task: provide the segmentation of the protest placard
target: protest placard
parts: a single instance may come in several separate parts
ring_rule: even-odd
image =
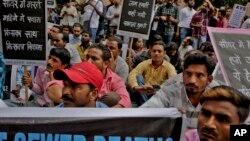
[[[21,140],[52,141],[124,141],[140,141],[145,140],[149,141],[153,140],[162,141],[176,141],[183,140],[183,134],[185,130],[185,123],[181,115],[176,108],[134,108],[125,109],[103,108],[18,108],[0,108],[0,113],[5,113],[0,115],[0,125],[1,129],[0,134],[0,139],[10,141]]]
[[[237,89],[249,97],[250,97],[250,53],[249,55],[250,47],[250,34],[249,30],[245,29],[223,28],[215,28],[209,27],[208,30],[211,39],[217,58],[218,59],[221,71],[226,84],[233,87]]]
[[[0,5],[1,13],[1,37],[0,42],[5,59],[6,64],[14,65],[44,65],[46,58],[46,44],[47,40],[46,23],[47,18],[46,17],[46,10],[45,6],[47,1],[39,0],[34,1],[18,0],[2,0]]]
[[[56,0],[47,0],[47,8],[51,8],[55,9],[56,7]]]
[[[247,9],[246,7],[238,4],[234,4],[233,10],[231,15],[229,21],[228,25],[231,27],[239,28],[241,26],[242,22],[243,19],[246,13]]]
[[[150,31],[151,23],[154,14],[153,11],[155,0],[123,0],[121,15],[119,19],[117,34],[125,36],[133,37],[138,38],[148,39]]]

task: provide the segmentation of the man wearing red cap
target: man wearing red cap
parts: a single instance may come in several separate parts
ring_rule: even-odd
[[[95,65],[88,62],[84,62],[76,64],[69,69],[59,69],[54,72],[54,78],[58,80],[63,80],[63,82],[64,86],[62,90],[62,94],[63,106],[66,107],[93,107],[102,108],[107,107],[106,105],[98,101],[96,101],[97,99],[98,93],[100,90],[103,83],[103,79],[102,74],[99,70]]]

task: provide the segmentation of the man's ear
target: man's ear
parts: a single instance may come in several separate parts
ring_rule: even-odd
[[[69,64],[62,64],[62,69],[66,69],[68,66],[69,68]]]
[[[111,60],[108,60],[104,62],[104,65],[107,67],[109,67],[111,63]]]
[[[213,77],[214,76],[210,75],[208,77],[208,85],[213,81]]]
[[[90,100],[92,101],[96,101],[98,94],[98,89],[96,87],[95,89],[91,91],[90,96]]]

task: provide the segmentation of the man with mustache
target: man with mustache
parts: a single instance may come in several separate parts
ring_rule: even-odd
[[[154,108],[175,107],[186,111],[187,121],[187,128],[197,128],[197,120],[198,114],[201,108],[199,101],[202,94],[205,90],[206,87],[210,84],[213,79],[212,73],[215,67],[215,64],[210,57],[201,52],[197,52],[189,55],[185,58],[183,66],[183,82],[177,82],[170,85],[164,85],[162,89],[161,89],[145,103],[140,107],[145,108]]]
[[[154,93],[155,89],[160,89],[160,85],[167,79],[171,77],[176,75],[176,71],[173,65],[164,59],[164,55],[166,54],[165,47],[166,49],[165,43],[162,41],[158,41],[153,43],[150,53],[151,59],[146,60],[142,62],[131,71],[128,78],[128,82],[130,86],[134,91],[134,94],[136,98],[137,103],[139,106],[141,105],[149,99]]]
[[[69,69],[59,69],[54,72],[54,77],[58,80],[63,80],[62,98],[63,102],[64,103],[59,106],[68,107],[92,107],[103,108],[107,107],[106,105],[98,101],[97,102],[98,93],[99,93],[103,83],[103,77],[101,72],[94,64],[87,62],[84,62],[76,64]]]
[[[247,118],[249,114],[250,99],[237,90],[231,87],[227,86],[217,86],[207,91],[202,95],[200,100],[201,106],[201,110],[198,117],[198,129],[188,130],[185,134],[185,140],[188,141],[230,141],[230,125],[240,124],[244,123]]]
[[[38,69],[35,77],[34,84],[32,78],[32,77],[30,73],[24,72],[22,80],[23,84],[24,85],[25,85],[30,89],[36,94],[36,106],[45,107],[52,107],[54,106],[54,102],[49,98],[47,93],[46,90],[46,86],[50,81],[54,80],[53,73],[56,69],[64,69],[68,67],[69,67],[70,61],[70,54],[67,49],[63,48],[52,48],[48,57],[47,62],[47,67],[41,66]]]

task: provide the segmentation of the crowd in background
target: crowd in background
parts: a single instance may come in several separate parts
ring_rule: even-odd
[[[122,7],[122,0],[110,0],[110,5],[105,5],[102,0],[89,0],[83,3],[72,4],[66,0],[63,6],[60,10],[48,9],[48,22],[55,23],[49,27],[47,47],[48,53],[47,62],[47,66],[39,66],[36,70],[36,74],[33,78],[31,73],[24,72],[22,67],[19,68],[19,77],[16,89],[11,91],[17,99],[20,97],[20,91],[23,85],[27,85],[32,92],[30,100],[30,106],[43,107],[95,107],[102,108],[106,107],[121,108],[137,107],[152,108],[174,107],[179,108],[184,108],[187,115],[187,123],[189,129],[196,129],[199,112],[201,111],[200,98],[204,104],[215,97],[209,98],[209,93],[215,93],[221,89],[225,89],[225,93],[237,93],[231,88],[221,86],[222,82],[213,78],[212,74],[217,62],[217,59],[207,31],[207,27],[231,28],[228,23],[232,12],[232,7],[216,8],[209,0],[205,0],[201,5],[194,9],[195,5],[195,0],[185,0],[183,4],[173,0],[156,0],[152,27],[148,41],[141,38],[134,38],[131,49],[124,50],[124,46],[129,45],[127,38],[116,34]],[[202,121],[209,116],[217,113],[212,112],[210,107],[203,107],[201,117],[203,117]],[[241,28],[250,29],[250,18],[246,17],[242,22]],[[13,102],[6,100],[5,103],[9,106],[16,106]],[[203,91],[211,89],[211,90],[201,98]],[[192,136],[194,133],[187,133]]]

